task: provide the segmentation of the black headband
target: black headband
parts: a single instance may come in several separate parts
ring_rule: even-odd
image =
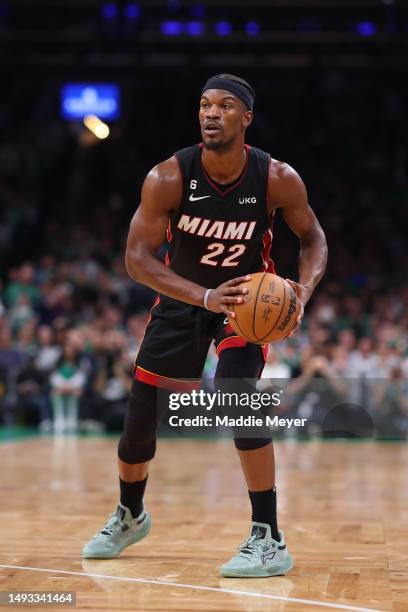
[[[202,96],[206,90],[211,89],[220,89],[228,91],[232,93],[238,97],[247,107],[251,112],[253,109],[254,101],[254,97],[248,89],[243,85],[238,82],[232,80],[227,78],[211,77],[206,83],[202,91]]]

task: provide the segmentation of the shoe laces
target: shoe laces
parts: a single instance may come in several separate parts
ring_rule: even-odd
[[[255,554],[259,554],[263,552],[263,548],[265,544],[265,540],[257,537],[254,535],[252,535],[249,537],[238,546],[239,556],[245,556],[243,557],[252,556]]]
[[[108,520],[102,529],[95,534],[94,537],[104,536],[107,537],[112,535],[116,531],[118,526],[121,528],[125,526],[125,523],[118,517],[116,513],[111,513]]]

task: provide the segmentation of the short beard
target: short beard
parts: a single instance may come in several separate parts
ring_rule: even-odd
[[[212,151],[216,151],[223,152],[227,151],[231,149],[235,140],[235,138],[233,138],[228,141],[207,141],[203,138],[203,144],[205,149]]]

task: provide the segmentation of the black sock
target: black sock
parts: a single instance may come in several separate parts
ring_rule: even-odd
[[[133,517],[134,518],[138,517],[143,510],[143,498],[147,481],[147,476],[144,480],[131,483],[123,481],[120,477],[120,500],[121,504],[129,509]]]
[[[272,538],[280,542],[280,538],[277,523],[276,498],[276,488],[258,492],[248,491],[252,508],[252,521],[269,524],[271,529]]]

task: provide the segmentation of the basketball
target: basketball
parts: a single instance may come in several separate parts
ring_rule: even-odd
[[[231,305],[231,309],[235,312],[236,318],[229,317],[229,323],[237,334],[252,343],[260,344],[277,342],[287,337],[295,326],[299,308],[299,304],[296,293],[289,283],[277,275],[265,272],[252,274],[250,280],[241,286],[248,288],[248,292],[244,297],[244,303]]]

